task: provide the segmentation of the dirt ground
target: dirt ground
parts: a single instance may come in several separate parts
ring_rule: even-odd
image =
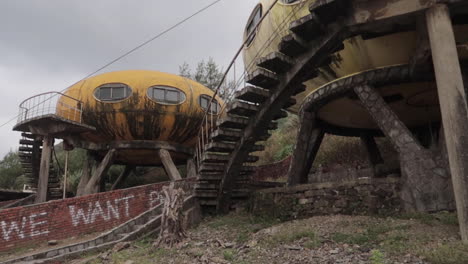
[[[275,219],[254,217],[244,213],[234,213],[223,217],[207,218],[196,228],[188,231],[188,238],[175,249],[157,248],[152,246],[153,238],[146,238],[132,243],[124,249],[116,249],[93,256],[86,256],[72,263],[122,263],[126,264],[153,263],[230,263],[246,264],[251,263],[285,264],[302,263],[370,263],[374,264],[393,263],[429,263],[442,264],[455,263],[459,264],[468,263],[468,246],[461,243],[459,237],[456,216],[450,213],[405,215],[389,218],[362,216],[319,216],[306,219],[290,221],[281,223]]]

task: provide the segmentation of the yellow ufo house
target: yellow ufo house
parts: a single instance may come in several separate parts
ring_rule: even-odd
[[[324,61],[316,62],[315,73],[304,77],[305,90],[295,96],[297,104],[288,109],[294,112],[298,112],[304,101],[323,87],[354,76],[359,78],[369,72],[392,67],[401,68],[411,64],[428,68],[429,73],[413,71],[407,81],[395,82],[379,82],[376,87],[390,106],[409,128],[419,128],[441,120],[436,86],[431,69],[431,61],[417,60],[422,44],[416,28],[414,18],[409,17],[386,26],[375,23],[375,29],[364,30],[344,38],[335,50],[320,52],[330,54]],[[244,34],[245,46],[243,50],[243,56],[247,72],[251,74],[257,71],[259,59],[275,52],[285,54],[293,60],[322,41],[323,37],[333,31],[333,23],[337,22],[348,12],[352,11],[358,14],[373,14],[375,20],[383,19],[392,12],[397,14],[402,10],[423,10],[428,3],[421,1],[388,1],[381,7],[364,0],[361,4],[353,1],[336,0],[332,1],[304,0],[261,0],[254,9],[247,23]],[[371,117],[362,106],[357,98],[350,96],[343,96],[323,103],[317,110],[318,118],[330,128],[330,133],[349,135],[359,135],[366,131],[374,131],[378,129]],[[454,29],[460,60],[468,59],[466,44],[468,40],[468,27],[462,15],[454,14]],[[295,41],[296,36],[301,36],[301,40]],[[362,23],[368,22],[364,18]],[[326,5],[321,2],[331,3]],[[329,11],[327,5],[331,6]]]
[[[83,165],[83,172],[76,195],[96,193],[101,189],[105,174],[112,164],[126,165],[126,169],[113,185],[112,189],[116,188],[136,166],[158,166],[163,165],[172,181],[182,178],[175,165],[184,163],[191,167],[189,171],[192,176],[194,168],[191,160],[204,117],[216,117],[221,111],[224,102],[219,97],[213,98],[214,92],[208,88],[192,80],[172,74],[146,70],[128,70],[101,74],[78,82],[63,93],[53,92],[39,94],[26,99],[20,105],[20,114],[14,130],[23,132],[19,150],[22,163],[33,188],[37,188],[36,202],[41,202],[61,196],[57,174],[49,171],[54,143],[54,139],[63,139],[65,150],[80,148],[88,151],[88,155]]]
[[[115,162],[124,164],[143,165],[155,165],[162,164],[158,156],[150,150],[152,145],[159,144],[166,146],[171,150],[172,157],[176,163],[185,162],[193,151],[201,123],[214,92],[208,88],[192,80],[172,74],[145,70],[128,70],[101,74],[82,81],[74,85],[66,91],[65,96],[61,98],[61,103],[69,100],[67,96],[77,99],[82,102],[82,123],[97,128],[92,132],[81,133],[78,141],[85,142],[82,146],[103,146],[110,149],[115,147],[118,151]],[[211,113],[215,114],[220,110],[222,101],[219,97],[212,102]],[[58,103],[58,114],[62,110],[65,116],[66,109],[61,109]]]

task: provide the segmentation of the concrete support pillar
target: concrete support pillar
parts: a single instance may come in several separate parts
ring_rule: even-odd
[[[113,149],[109,151],[108,152],[104,158],[98,166],[94,172],[92,176],[88,182],[84,190],[84,195],[93,194],[93,193],[97,193],[99,189],[102,177],[105,175],[112,164],[116,153],[116,149]]]
[[[468,244],[468,132],[468,112],[467,99],[462,76],[451,19],[447,6],[442,4],[438,4],[428,10],[426,14],[427,24],[438,91],[445,137],[455,197],[462,240]]]
[[[89,151],[88,150],[86,158],[83,163],[82,175],[81,176],[80,181],[77,188],[76,196],[80,196],[84,195],[84,191],[88,182],[91,177],[94,165],[94,160]]]
[[[417,141],[409,129],[403,123],[387,104],[379,93],[373,87],[365,86],[356,87],[355,90],[363,105],[369,112],[378,126],[390,140],[399,154],[403,181],[401,193],[401,198],[405,210],[410,211],[431,212],[436,211],[453,209],[453,193],[451,187],[450,177],[441,157],[441,153],[434,153],[422,147]]]
[[[36,196],[35,203],[39,203],[46,202],[47,200],[48,185],[50,165],[51,156],[52,152],[52,148],[54,143],[54,138],[50,136],[45,136],[43,140],[41,160],[40,167],[38,185]]]
[[[378,147],[375,140],[373,136],[365,135],[364,135],[360,137],[361,141],[362,144],[365,149],[368,156],[369,163],[372,167],[376,168],[374,167],[379,164],[383,164],[384,162]]]
[[[316,126],[315,113],[303,112],[301,115],[301,124],[296,144],[288,172],[288,185],[291,186],[308,183],[308,176],[323,139],[324,135],[323,129]]]
[[[187,178],[192,178],[197,177],[196,167],[193,159],[188,159],[187,162]]]
[[[114,183],[111,188],[111,190],[115,190],[119,188],[130,174],[136,167],[137,166],[127,165],[126,164],[125,168]]]
[[[166,172],[168,175],[171,181],[174,181],[182,179],[179,172],[172,159],[169,152],[167,150],[161,149],[158,152],[160,158],[162,162]]]

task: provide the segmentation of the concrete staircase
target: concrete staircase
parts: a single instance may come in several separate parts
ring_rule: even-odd
[[[249,153],[265,149],[256,143],[268,139],[270,135],[268,131],[277,128],[276,120],[287,115],[284,110],[296,103],[292,96],[304,91],[306,87],[301,83],[317,76],[318,68],[331,62],[330,56],[344,47],[342,43],[344,36],[340,17],[344,16],[348,10],[346,0],[326,0],[317,2],[310,6],[310,14],[290,24],[290,33],[283,38],[276,51],[257,60],[257,68],[246,77],[246,81],[251,84],[236,92],[235,99],[228,103],[225,116],[218,120],[217,127],[210,136],[211,141],[205,145],[205,151],[201,156],[201,165],[199,169],[200,182],[197,187],[197,194],[202,205],[216,207],[218,211],[227,211],[233,203],[231,200],[245,199],[248,195],[249,191],[246,184],[254,167],[247,165],[259,159]]]
[[[20,139],[19,155],[24,174],[27,178],[27,184],[31,186],[33,190],[36,190],[38,182],[40,166],[42,151],[42,140],[38,137],[30,133],[22,133],[22,139]],[[62,196],[62,191],[59,178],[58,176],[59,174],[55,169],[52,162],[51,163],[49,172],[48,187],[48,200],[60,199]]]

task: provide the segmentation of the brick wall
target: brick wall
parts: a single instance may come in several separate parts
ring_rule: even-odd
[[[102,193],[33,205],[0,210],[0,252],[14,248],[22,247],[50,240],[59,240],[89,233],[108,230],[133,218],[151,208],[160,204],[162,196],[160,192],[163,186],[169,185],[169,182],[161,183]],[[188,179],[175,182],[176,187],[184,188],[187,192],[191,192],[194,179]]]
[[[343,214],[370,214],[379,213],[390,214],[400,210],[401,205],[399,196],[400,188],[400,178],[361,178],[353,180],[337,182],[319,183],[269,189],[258,191],[252,195],[250,209],[254,214],[272,216],[277,218],[288,219],[313,216],[318,215]]]

